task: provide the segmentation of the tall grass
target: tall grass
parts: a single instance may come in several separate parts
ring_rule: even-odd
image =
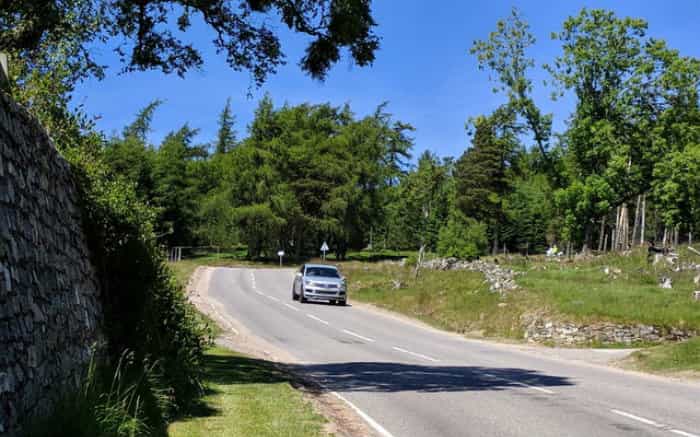
[[[87,372],[78,390],[63,397],[57,404],[50,415],[31,421],[24,435],[32,437],[140,437],[165,435],[164,411],[168,411],[170,400],[167,390],[161,389],[156,363],[145,366],[134,360],[133,352],[124,351],[116,364],[111,366],[94,357],[89,364]]]

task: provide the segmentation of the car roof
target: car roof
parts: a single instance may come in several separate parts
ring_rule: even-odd
[[[315,268],[319,267],[326,268],[331,268],[337,270],[339,269],[336,266],[324,264],[305,264],[305,267],[308,268]]]

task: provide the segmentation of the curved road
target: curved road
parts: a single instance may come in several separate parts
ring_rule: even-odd
[[[243,269],[217,268],[212,273],[208,294],[222,305],[225,311],[254,334],[295,357],[297,370],[311,376],[357,408],[379,434],[385,437],[488,436],[662,436],[700,437],[700,384],[684,383],[571,361],[564,361],[514,347],[469,340],[352,306],[345,307],[316,303],[302,304],[291,299],[291,287],[294,271],[286,269]]]

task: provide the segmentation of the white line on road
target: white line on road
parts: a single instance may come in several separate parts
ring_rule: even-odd
[[[671,429],[670,432],[675,434],[680,435],[684,437],[699,437],[698,435],[690,433],[675,429]]]
[[[311,314],[306,314],[308,317],[326,325],[330,325],[328,324],[330,323],[317,317]]]
[[[434,362],[439,362],[439,360],[423,354],[417,353],[398,347],[394,346],[393,349],[398,351],[412,355],[419,358]]]
[[[279,302],[280,300],[277,298],[273,296],[267,295],[266,296],[266,297],[272,300]]]
[[[351,402],[337,392],[331,392],[331,394],[344,402],[353,410],[364,420],[380,435],[384,437],[394,437],[393,435],[368,415],[361,410]]]
[[[659,428],[663,428],[665,426],[652,420],[648,419],[629,413],[620,410],[612,409],[611,412],[631,419],[645,424]]]
[[[483,373],[483,375],[489,377],[506,381],[515,385],[528,388],[548,394],[552,395],[557,393],[553,391],[540,387],[528,384],[518,381],[506,378],[488,373]]]
[[[680,435],[684,437],[700,437],[700,436],[680,430],[676,429],[671,429],[668,425],[657,422],[653,420],[632,414],[621,410],[611,409],[610,411],[615,414],[622,416],[653,427],[660,429],[666,430],[677,435]]]
[[[349,335],[354,336],[368,342],[374,342],[375,340],[361,335],[345,329],[344,329],[341,331]]]
[[[287,303],[284,304],[284,305],[291,309],[295,311],[299,311],[299,309],[295,307],[294,306]]]

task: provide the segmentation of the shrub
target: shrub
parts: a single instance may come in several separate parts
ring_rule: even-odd
[[[125,350],[131,350],[134,366],[153,366],[148,373],[158,380],[158,384],[171,398],[171,407],[162,412],[168,416],[201,394],[200,367],[203,351],[207,344],[207,332],[179,286],[173,279],[159,250],[153,230],[154,211],[140,200],[133,186],[122,179],[111,174],[102,159],[101,148],[83,147],[64,151],[64,155],[73,166],[81,192],[84,225],[93,262],[98,271],[104,309],[108,356],[115,362]]]
[[[453,257],[463,259],[472,259],[477,257],[485,252],[488,246],[487,231],[486,225],[471,218],[467,217],[459,211],[454,211],[446,224],[440,229],[438,237],[437,252],[440,256],[447,257]]]
[[[113,367],[106,362],[100,362],[95,354],[79,390],[61,399],[49,416],[36,420],[27,427],[25,434],[34,437],[57,437],[62,436],[83,437],[142,437],[163,434],[164,426],[160,412],[167,408],[168,398],[161,393],[153,382],[156,378],[153,372],[154,366],[144,367],[134,361],[134,353],[124,352]]]

